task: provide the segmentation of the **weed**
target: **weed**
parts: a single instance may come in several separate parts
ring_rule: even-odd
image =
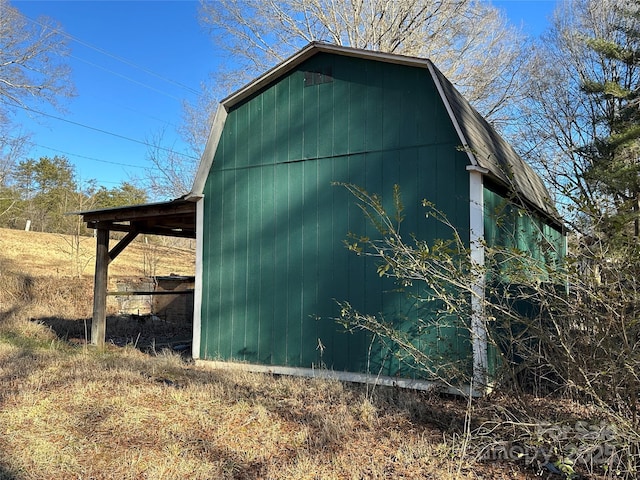
[[[534,478],[534,473],[513,464],[498,465],[474,461],[473,439],[466,450],[458,445],[464,430],[467,404],[456,399],[380,386],[373,390],[337,381],[277,376],[236,371],[213,371],[200,369],[165,349],[149,355],[130,345],[99,350],[65,341],[78,333],[70,326],[74,322],[81,326],[90,306],[90,279],[71,280],[39,276],[25,269],[23,274],[1,273],[0,287],[7,290],[0,317],[0,479],[92,478],[97,479],[181,478],[198,479],[412,479],[495,478]]]

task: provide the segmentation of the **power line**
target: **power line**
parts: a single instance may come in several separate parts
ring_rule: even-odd
[[[152,170],[160,170],[153,167],[144,167],[146,166],[128,164],[117,162],[100,159],[93,157],[73,153],[62,150],[48,146],[36,143],[30,143],[30,145],[38,147],[43,148],[66,155],[74,157],[81,158],[93,161],[119,166]]]
[[[121,185],[124,182],[107,181],[95,179],[92,180],[95,180],[96,184],[100,185],[105,184]]]
[[[137,165],[128,164],[117,162],[109,161],[88,156],[65,151],[48,146],[36,143],[30,142],[29,141],[29,145],[42,148],[74,157],[86,159],[93,161],[120,166],[145,169],[153,171],[161,171],[156,167],[148,167]],[[111,184],[118,185],[122,183],[122,182],[109,181],[94,179],[97,183],[102,184]],[[8,137],[12,139],[16,139],[16,137],[10,136]]]
[[[115,106],[124,110],[126,110],[168,126],[173,128],[177,130],[179,127],[176,123],[172,122],[160,117],[146,113],[139,109],[133,108],[129,105],[120,102],[116,100],[108,99],[91,94],[87,94],[82,97],[85,98],[90,98],[99,102],[113,107]]]
[[[0,100],[0,103],[14,107],[16,106],[22,109],[33,113],[51,118],[77,126],[122,139],[132,142],[144,145],[148,147],[189,158],[196,160],[200,159],[195,156],[179,152],[143,141],[105,130],[70,120],[50,114],[22,105],[12,105],[4,101]]]
[[[201,96],[201,93],[195,89],[182,83],[167,77],[151,70],[125,58],[121,57],[101,48],[88,43],[74,36],[63,31],[63,30],[46,25],[39,21],[26,16],[20,12],[20,13],[25,19],[46,29],[50,29],[54,32],[60,35],[86,47],[118,61],[164,81],[177,86],[197,96]]]
[[[104,71],[113,75],[124,79],[128,81],[170,98],[179,101],[184,100],[180,98],[164,91],[151,86],[143,82],[141,82],[125,75],[117,72],[95,63],[74,55],[68,55],[77,60],[85,63],[93,67]]]
[[[42,28],[50,30],[62,36],[113,59],[186,90],[191,93],[200,96],[199,92],[188,86],[162,75],[122,57],[113,54],[101,48],[97,47],[59,29],[55,28],[33,19],[19,12],[21,16],[31,23],[38,25]],[[191,159],[198,160],[196,156],[180,152],[123,135],[47,113],[22,105],[17,105],[0,100],[0,102],[13,107],[17,106],[23,110],[87,129],[159,150]],[[137,84],[161,94],[177,100],[181,99],[163,91],[97,64],[73,55],[71,56],[76,59]],[[45,146],[39,145],[44,148],[72,156],[115,165],[127,166],[134,168],[145,168],[135,165],[127,165],[71,153]]]

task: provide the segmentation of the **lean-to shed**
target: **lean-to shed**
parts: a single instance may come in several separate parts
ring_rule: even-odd
[[[420,312],[388,279],[378,277],[375,264],[346,250],[343,242],[349,232],[366,234],[371,231],[351,194],[333,182],[353,183],[373,193],[390,194],[393,184],[400,185],[405,206],[404,231],[429,240],[450,235],[438,222],[427,222],[420,201],[425,197],[444,212],[468,244],[476,261],[483,262],[482,240],[503,242],[488,212],[514,192],[535,215],[519,221],[538,224],[519,225],[519,242],[528,243],[526,231],[541,230],[563,255],[564,238],[552,204],[540,178],[492,128],[429,60],[312,43],[220,103],[190,197],[197,200],[197,254],[193,356],[201,361],[239,364],[257,370],[304,375],[330,373],[343,380],[372,380],[421,388],[431,385],[430,380],[402,364],[363,332],[350,334],[331,320],[338,315],[337,301],[347,301],[364,314],[382,313],[407,330]],[[466,358],[480,384],[485,380],[488,362],[484,320],[480,314],[473,320],[474,335],[454,324],[424,332],[423,347],[454,358]]]

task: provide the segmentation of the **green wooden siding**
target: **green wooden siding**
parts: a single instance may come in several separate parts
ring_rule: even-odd
[[[560,230],[534,213],[528,212],[517,206],[506,198],[504,194],[498,193],[498,188],[494,187],[489,183],[483,190],[485,216],[484,220],[485,240],[489,247],[502,246],[516,249],[529,254],[532,260],[540,265],[559,265],[566,254],[564,236]],[[508,274],[509,262],[503,263],[499,272],[494,272],[498,279]],[[508,282],[508,277],[502,279]]]
[[[540,281],[547,281],[548,277],[544,273],[546,265],[552,268],[560,267],[566,254],[565,238],[561,230],[533,213],[525,211],[512,203],[502,194],[498,193],[499,189],[489,184],[484,187],[484,223],[486,244],[490,247],[501,246],[528,253],[532,262],[530,272]],[[507,261],[501,260],[498,265],[493,265],[487,276],[487,281],[498,287],[498,291],[513,290],[513,298],[518,298],[521,285],[514,283],[508,271],[515,266]],[[520,329],[520,327],[496,318],[490,325],[491,335],[494,341],[499,344],[503,354],[510,356],[512,361],[520,361],[511,350],[509,342],[510,335],[517,333],[512,329]],[[539,312],[538,305],[520,297],[512,303],[512,307],[521,315],[526,318]],[[501,364],[501,356],[495,344],[490,343],[488,350],[488,358],[489,374],[496,374]]]
[[[375,264],[346,250],[343,243],[349,232],[375,235],[347,190],[331,182],[351,182],[391,200],[392,185],[399,183],[407,209],[402,231],[425,239],[451,236],[443,226],[426,217],[420,203],[423,197],[435,203],[460,229],[463,238],[468,238],[469,210],[467,156],[457,148],[459,140],[427,70],[329,54],[318,54],[229,112],[204,192],[202,329],[200,358],[309,368],[321,366],[336,370],[413,377],[414,373],[378,345],[368,354],[371,338],[364,333],[348,334],[331,319],[339,314],[336,301],[349,301],[356,309],[373,315],[380,312],[406,330],[415,327],[417,316],[423,315],[390,280],[378,278]],[[453,325],[429,330],[416,340],[425,348],[467,357],[470,349],[467,332]],[[304,71],[331,70],[332,81],[305,87]]]

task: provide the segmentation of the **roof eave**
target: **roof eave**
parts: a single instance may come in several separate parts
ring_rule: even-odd
[[[191,191],[185,198],[192,201],[197,201],[202,198],[207,177],[211,168],[218,145],[226,122],[227,114],[227,109],[222,103],[218,105],[205,148],[202,154]]]
[[[471,166],[475,167],[479,167],[478,161],[475,157],[463,132],[454,111],[441,83],[438,76],[435,71],[435,68],[432,62],[428,61],[428,69],[435,86],[446,109],[449,117],[454,127],[462,145],[462,147],[468,156]]]

